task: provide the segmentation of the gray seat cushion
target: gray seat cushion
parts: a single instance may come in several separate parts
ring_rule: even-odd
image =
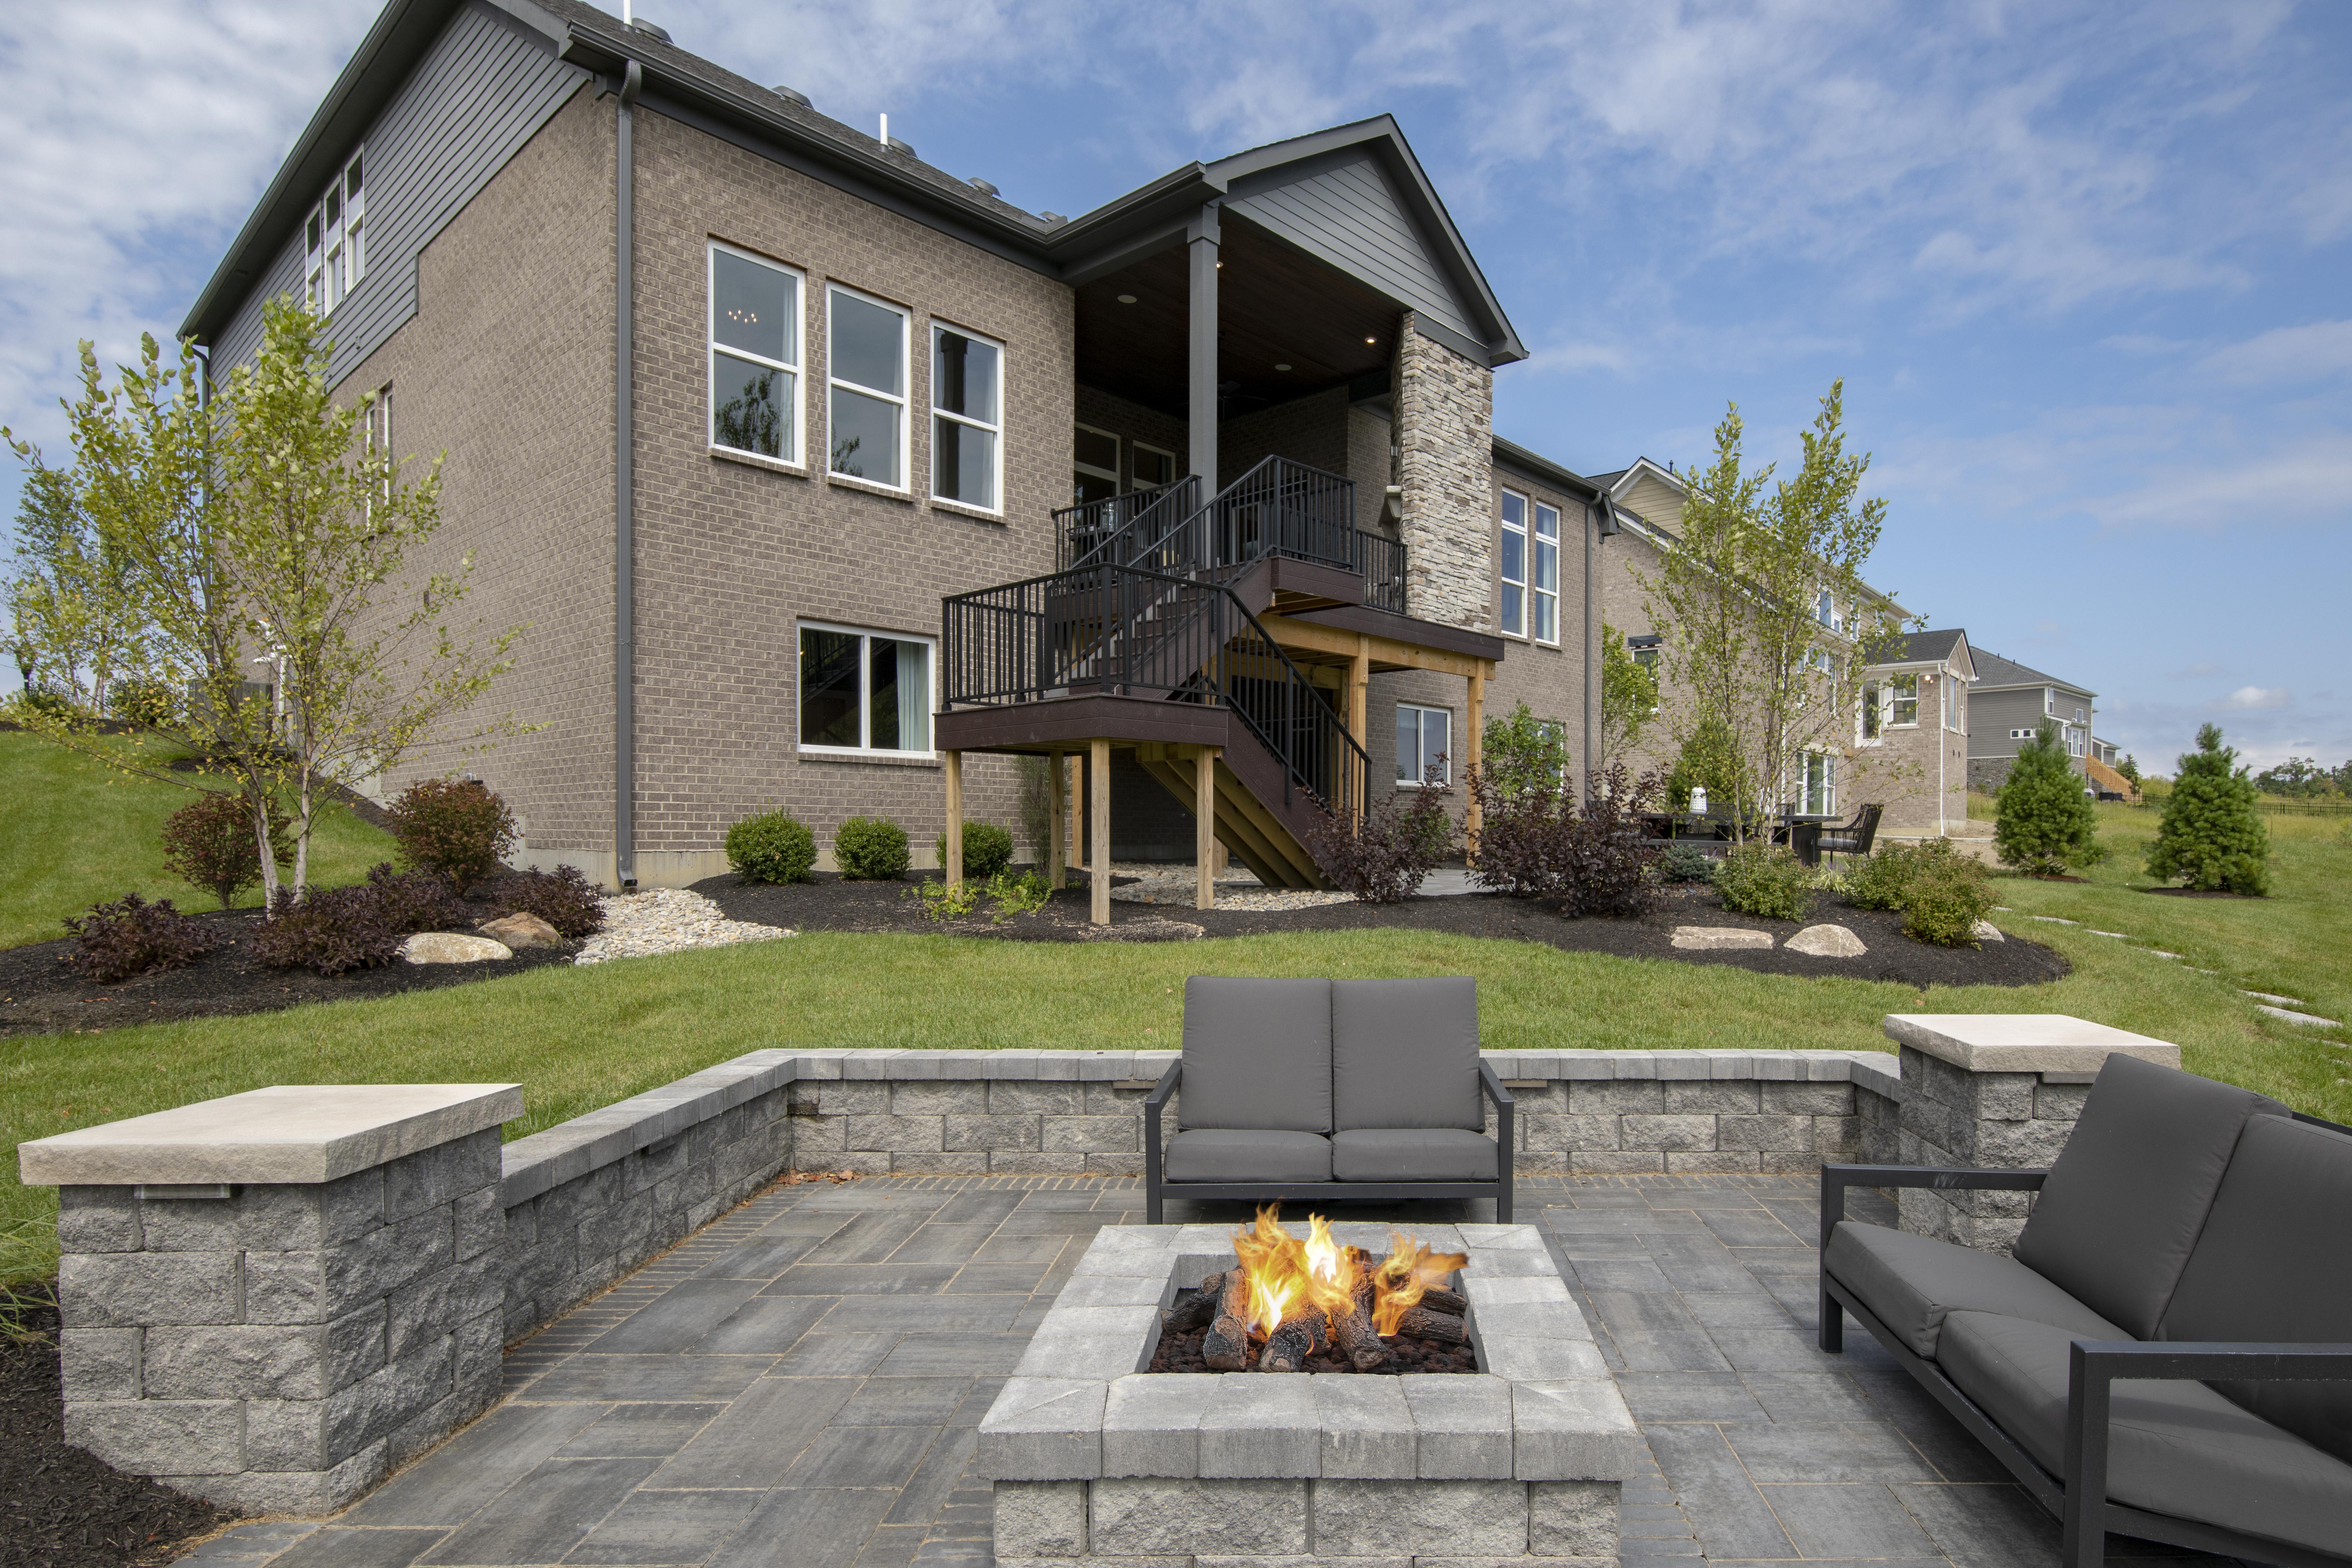
[[[2151,1512],[2194,1519],[2303,1546],[2342,1552],[2352,1514],[2352,1467],[2259,1417],[2200,1383],[2137,1380],[2112,1385],[2108,1498]],[[2059,1327],[1987,1313],[1955,1311],[1945,1321],[1937,1360],[1955,1384],[2046,1469],[2062,1474],[2071,1340],[2082,1337]]]
[[[2091,1338],[2121,1339],[2132,1337],[2041,1276],[2011,1258],[1875,1226],[1844,1220],[1834,1228],[1822,1264],[1832,1277],[1853,1291],[1916,1355],[1934,1360],[1945,1316],[1955,1310],[1991,1312],[2043,1322]]]
[[[1195,976],[1187,980],[1178,1121],[1181,1128],[1274,1130],[1327,1134],[1332,1128],[1330,981],[1321,979],[1225,978]]]
[[[1331,1136],[1331,1170],[1339,1181],[1494,1181],[1497,1173],[1496,1142],[1482,1134],[1459,1128],[1345,1129]]]
[[[1168,1183],[1328,1182],[1332,1179],[1331,1141],[1321,1134],[1275,1130],[1234,1130],[1204,1129],[1177,1132],[1166,1147],[1163,1170]]]
[[[2153,1338],[2248,1117],[2260,1113],[2285,1115],[2285,1107],[2263,1096],[2126,1056],[2108,1057],[2014,1247],[2014,1257],[2136,1338]]]
[[[1478,1081],[1478,1026],[1475,981],[1468,976],[1333,982],[1331,1002],[1335,1129],[1451,1128],[1478,1132],[1486,1124]]]
[[[2247,1122],[2200,1236],[2170,1300],[2158,1337],[2168,1341],[2352,1343],[2352,1137],[2283,1118],[2259,1117]],[[2227,1382],[2212,1385],[2244,1407],[2347,1462],[2352,1462],[2352,1381]]]

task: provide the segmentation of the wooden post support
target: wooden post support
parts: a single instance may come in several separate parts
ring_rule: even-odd
[[[945,860],[943,870],[947,885],[951,889],[960,886],[963,879],[962,835],[963,816],[962,785],[960,751],[950,750],[943,752],[946,803]]]
[[[1057,750],[1050,753],[1048,777],[1046,782],[1047,811],[1046,844],[1042,847],[1048,889],[1058,889],[1066,885],[1066,854],[1064,841],[1064,791],[1066,782],[1064,754]]]
[[[1465,783],[1469,771],[1480,769],[1483,754],[1483,726],[1486,679],[1491,666],[1482,662],[1480,668],[1467,677],[1466,732],[1464,748],[1465,755]],[[1475,792],[1470,797],[1465,815],[1467,858],[1475,864],[1476,840],[1482,823],[1482,815]]]
[[[1097,738],[1091,742],[1091,772],[1088,807],[1088,828],[1091,840],[1091,918],[1094,924],[1110,924],[1111,856],[1110,851],[1110,741]]]
[[[1217,842],[1214,831],[1215,795],[1214,780],[1220,748],[1202,746],[1195,751],[1195,777],[1196,856],[1197,877],[1196,909],[1213,909]]]

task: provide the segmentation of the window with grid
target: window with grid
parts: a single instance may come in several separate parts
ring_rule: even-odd
[[[906,489],[907,311],[835,285],[828,289],[829,423],[829,471],[894,489]]]
[[[1532,622],[1530,636],[1538,642],[1557,644],[1559,640],[1559,513],[1556,508],[1538,503],[1534,508],[1534,526],[1529,542],[1531,553],[1530,606]]]
[[[305,301],[319,315],[328,315],[364,277],[366,259],[365,194],[362,180],[362,153],[356,151],[310,212],[306,222]]]
[[[802,750],[928,755],[931,749],[929,727],[931,649],[929,640],[805,623],[800,626],[800,744]]]
[[[1802,800],[1800,808],[1801,815],[1830,816],[1835,813],[1835,756],[1820,751],[1805,752]]]
[[[1895,675],[1889,680],[1890,710],[1888,723],[1893,727],[1912,727],[1917,724],[1918,692],[1918,678],[1916,673]]]
[[[710,445],[795,464],[803,462],[801,428],[802,279],[798,271],[714,241],[709,248]]]
[[[1433,768],[1436,784],[1450,784],[1450,729],[1452,714],[1450,710],[1400,703],[1396,719],[1396,784],[1401,787],[1416,787],[1431,781]]]
[[[1509,636],[1526,636],[1528,550],[1527,498],[1507,490],[1502,492],[1500,506],[1500,594],[1499,616],[1501,631]]]
[[[990,511],[999,510],[1002,451],[1003,353],[1000,343],[936,323],[932,330],[933,369],[932,492],[935,498]]]

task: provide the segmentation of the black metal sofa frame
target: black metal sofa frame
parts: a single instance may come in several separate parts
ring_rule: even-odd
[[[1185,1058],[1172,1064],[1143,1102],[1147,1223],[1162,1224],[1163,1198],[1271,1201],[1397,1200],[1438,1197],[1492,1198],[1499,1224],[1512,1220],[1514,1099],[1478,1053],[1475,984],[1469,977],[1343,982],[1192,978],[1186,984]],[[1475,1143],[1486,1147],[1494,1175],[1413,1174],[1412,1166],[1432,1153],[1405,1147],[1390,1157],[1399,1173],[1342,1180],[1238,1169],[1226,1179],[1171,1179],[1163,1149],[1163,1114],[1192,1063],[1195,1077],[1181,1105],[1186,1131],[1201,1131],[1211,1098],[1223,1110],[1252,1094],[1277,1100],[1303,1085],[1311,1107],[1290,1121],[1311,1123],[1318,1061],[1325,1077],[1322,1124],[1330,1133],[1414,1142],[1413,1134],[1454,1140],[1456,1148],[1437,1150],[1431,1170],[1455,1169],[1475,1121]],[[1286,1081],[1234,1083],[1237,1056]],[[1317,1014],[1328,1006],[1330,1033],[1318,1043],[1311,1037]],[[1481,1098],[1494,1107],[1495,1136],[1485,1136]],[[1349,1075],[1376,1072],[1378,1086],[1348,1083]],[[1349,1063],[1350,1044],[1369,1046],[1369,1058]],[[1329,1003],[1318,1002],[1315,987],[1328,987]]]
[[[2227,1342],[2074,1338],[2070,1343],[2061,1473],[2053,1473],[1953,1381],[1937,1360],[1921,1355],[1851,1287],[1826,1266],[1850,1188],[1860,1186],[1995,1192],[2041,1192],[2069,1157],[2062,1152],[2060,1167],[2020,1170],[1831,1164],[1822,1167],[1820,1212],[1820,1348],[1830,1354],[1843,1351],[1843,1314],[1853,1316],[1937,1402],[2000,1460],[2042,1508],[2061,1521],[2063,1568],[2095,1568],[2105,1562],[2107,1531],[2294,1568],[2339,1568],[2352,1561],[2352,1515],[2346,1516],[2341,1551],[2320,1550],[2215,1523],[2127,1505],[2109,1496],[2113,1385],[2119,1381],[2230,1383],[2237,1387],[2287,1382],[2352,1380],[2352,1343]],[[2338,1133],[2352,1134],[2350,1129],[2267,1101],[2248,1109]],[[2099,1080],[2170,1071],[2125,1058],[2111,1058]]]

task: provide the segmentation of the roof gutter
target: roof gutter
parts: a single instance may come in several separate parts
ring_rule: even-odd
[[[634,859],[634,577],[633,264],[634,109],[644,85],[640,64],[633,58],[625,64],[618,97],[616,125],[615,261],[615,485],[614,687],[614,882],[617,890],[636,885]]]

